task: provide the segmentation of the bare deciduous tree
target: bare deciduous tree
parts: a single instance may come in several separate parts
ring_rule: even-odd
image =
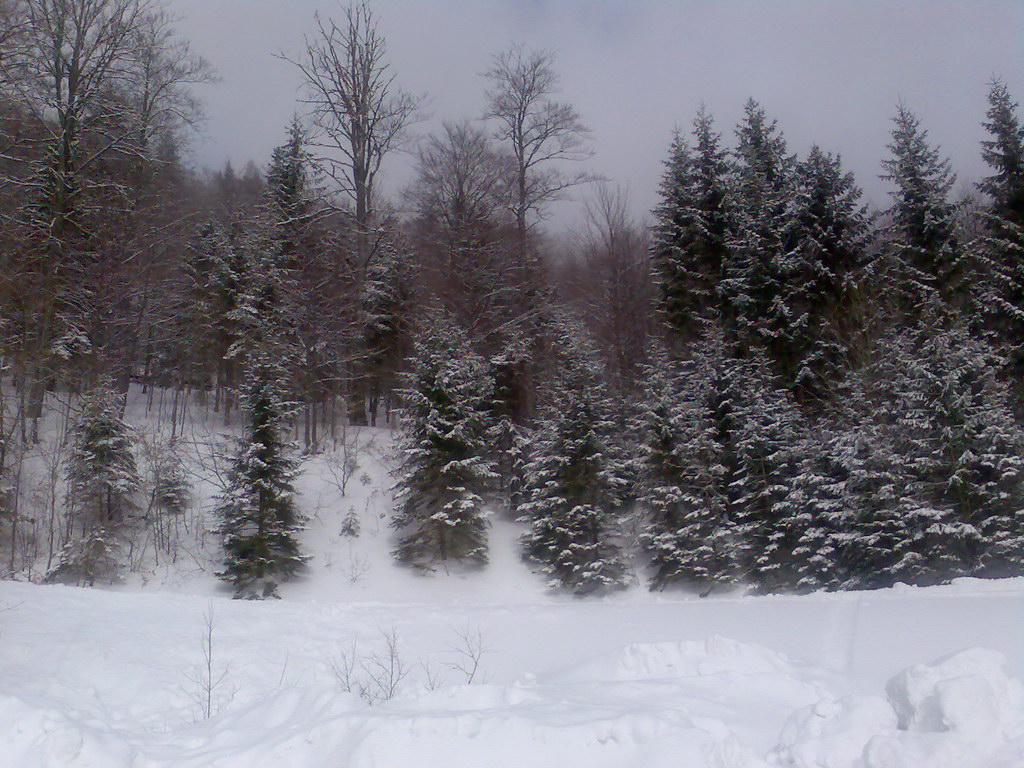
[[[453,313],[475,342],[508,319],[512,297],[507,277],[510,264],[512,224],[508,211],[511,158],[495,148],[484,129],[467,122],[445,123],[442,133],[429,137],[420,147],[417,159],[417,178],[409,192],[410,201],[418,215],[416,233],[425,283],[429,291],[439,297],[446,308]]]
[[[173,25],[174,19],[164,11],[158,10],[144,17],[134,32],[135,42],[134,64],[130,71],[130,100],[134,114],[139,148],[144,152],[150,149],[154,139],[162,134],[170,138],[178,131],[197,127],[203,116],[203,111],[190,86],[211,83],[216,80],[211,67],[206,60],[193,54],[188,42],[177,37]]]
[[[585,201],[584,230],[579,234],[575,248],[577,257],[568,291],[574,296],[591,331],[600,343],[614,384],[620,387],[634,383],[648,340],[654,332],[653,305],[655,292],[648,253],[648,240],[645,230],[632,219],[629,210],[629,199],[626,190],[601,183]]]
[[[487,93],[488,106],[485,116],[498,122],[498,138],[510,145],[515,161],[515,177],[511,207],[518,229],[521,257],[525,255],[525,243],[531,214],[542,218],[547,204],[559,198],[565,190],[594,178],[585,172],[567,173],[558,161],[582,161],[593,155],[586,145],[588,131],[574,108],[568,103],[556,101],[558,77],[554,69],[554,55],[547,51],[528,50],[517,44],[493,57],[491,68],[483,74],[492,83]]]
[[[374,215],[374,191],[377,174],[386,155],[399,146],[407,128],[417,117],[419,100],[398,88],[387,57],[386,41],[379,32],[376,18],[366,2],[358,2],[346,7],[341,23],[315,15],[316,32],[305,39],[305,49],[298,57],[280,56],[301,70],[306,93],[302,101],[308,108],[314,129],[310,145],[323,151],[318,159],[320,167],[352,201],[358,234],[358,255],[363,264],[370,258],[369,235]]]

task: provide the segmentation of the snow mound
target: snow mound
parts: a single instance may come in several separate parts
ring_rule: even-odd
[[[887,700],[879,697],[846,697],[839,700],[824,699],[793,714],[782,731],[778,747],[769,755],[773,765],[801,768],[1024,768],[1024,686],[1004,673],[1006,658],[994,650],[975,648],[951,654],[929,664],[911,666],[891,678],[886,685]]]
[[[1007,660],[1001,653],[989,649],[975,648],[953,654],[926,665],[915,665],[894,676],[886,685],[888,697],[899,719],[899,727],[904,730],[928,732],[956,732],[970,739],[983,741],[995,737],[1007,738],[1019,725],[1022,700],[1021,682],[1009,678],[1004,671]]]
[[[880,697],[847,696],[839,699],[827,697],[794,713],[783,728],[778,745],[770,756],[772,764],[797,768],[853,768],[863,754],[866,742],[877,734],[895,730],[897,726],[897,717],[891,705]]]
[[[90,725],[78,714],[13,696],[3,695],[0,699],[0,729],[4,733],[0,738],[0,758],[5,766],[24,768],[101,768],[131,766],[136,753],[129,745],[100,725]]]

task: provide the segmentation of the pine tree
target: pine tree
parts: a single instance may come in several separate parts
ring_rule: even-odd
[[[579,595],[620,587],[625,583],[626,574],[623,554],[615,536],[615,516],[619,512],[627,487],[620,447],[616,443],[616,426],[597,359],[585,338],[583,329],[574,323],[562,321],[559,366],[540,413],[538,432],[525,473],[525,501],[520,508],[531,529],[521,538],[526,553],[551,579],[551,585],[563,587]]]
[[[228,474],[228,486],[221,495],[216,512],[221,521],[219,529],[225,552],[224,570],[218,576],[234,584],[236,596],[267,597],[276,595],[278,583],[295,575],[307,558],[301,554],[297,539],[303,520],[294,500],[294,481],[297,471],[297,463],[292,454],[293,448],[286,442],[287,422],[294,409],[282,386],[283,372],[271,357],[265,355],[252,358],[243,388],[242,408],[246,418],[245,432],[238,442],[238,451]]]
[[[986,231],[980,242],[984,268],[977,277],[977,306],[984,327],[993,332],[996,340],[1007,347],[1011,364],[1019,381],[1024,380],[1024,129],[1017,115],[1017,104],[1013,102],[1004,83],[998,80],[991,83],[987,120],[983,125],[992,138],[982,142],[982,157],[994,173],[978,184],[978,188],[989,197],[989,206],[983,217]]]
[[[639,503],[646,522],[639,541],[652,560],[651,589],[660,589],[674,584],[691,585],[708,592],[715,584],[733,580],[738,566],[733,558],[735,539],[728,515],[728,460],[709,397],[715,374],[706,364],[710,359],[705,348],[698,348],[694,362],[680,364],[671,362],[664,353],[654,353],[647,374],[640,419],[643,465]]]
[[[484,496],[496,478],[489,455],[488,432],[490,427],[488,410],[493,389],[485,361],[472,350],[463,332],[448,314],[436,309],[418,334],[410,370],[402,393],[401,426],[393,527],[399,531],[400,541],[395,553],[397,559],[423,569],[458,564],[477,566],[487,564],[487,524]]]
[[[287,269],[294,269],[300,266],[299,261],[304,227],[308,224],[313,212],[311,200],[314,192],[310,169],[313,161],[307,149],[307,131],[296,116],[289,125],[287,142],[273,150],[265,181],[265,195],[277,247],[278,266]]]
[[[153,507],[167,514],[181,514],[187,509],[192,493],[192,486],[181,457],[172,443],[163,455],[159,456],[153,465],[151,498]]]
[[[863,491],[876,498],[884,487],[884,504],[873,504],[858,516],[854,549],[858,552],[855,581],[871,587],[899,580],[922,584],[940,582],[959,575],[1014,572],[1020,569],[1024,527],[1020,521],[1024,502],[1024,434],[1014,421],[1008,406],[1007,388],[997,380],[998,363],[987,348],[958,326],[939,331],[924,323],[917,328],[883,340],[885,351],[872,367],[865,430],[874,444],[874,455]]]
[[[798,568],[792,555],[809,521],[806,483],[801,489],[801,462],[807,448],[802,416],[790,394],[774,374],[766,356],[755,350],[746,358],[734,361],[726,369],[727,377],[725,390],[730,398],[731,443],[734,454],[735,470],[730,490],[735,495],[729,515],[738,532],[738,557],[748,581],[762,591],[786,591],[794,585]]]
[[[84,395],[81,414],[73,433],[73,444],[67,463],[68,498],[72,511],[72,518],[81,528],[81,536],[69,542],[61,551],[58,564],[47,576],[47,581],[70,581],[92,585],[100,578],[113,578],[117,568],[122,529],[130,512],[136,508],[134,497],[141,484],[132,448],[133,442],[130,429],[121,416],[121,396],[110,381],[102,381]]]
[[[964,255],[956,235],[955,208],[948,198],[956,179],[947,160],[940,157],[939,150],[929,144],[926,130],[921,128],[919,119],[903,104],[899,103],[889,148],[891,157],[883,162],[884,173],[880,176],[895,186],[891,193],[894,203],[888,212],[892,222],[887,230],[899,281],[904,312],[913,317],[925,303],[938,299],[958,308],[963,302]]]
[[[234,262],[239,284],[232,306],[225,319],[231,330],[230,344],[224,354],[226,360],[240,362],[243,370],[257,357],[272,358],[282,370],[288,370],[293,362],[290,335],[292,325],[289,301],[294,295],[290,270],[284,268],[268,234],[258,221],[251,221],[246,232],[237,234],[230,246],[235,255]]]
[[[179,316],[180,333],[173,343],[179,345],[177,356],[186,368],[198,367],[196,379],[215,379],[219,390],[233,385],[235,374],[227,353],[237,339],[236,313],[245,286],[247,266],[245,250],[234,247],[235,236],[218,222],[208,221],[200,226],[188,244],[184,254],[185,290],[186,297]]]
[[[769,120],[763,108],[751,98],[745,105],[745,116],[736,129],[737,144],[734,154],[734,182],[729,209],[732,223],[727,241],[731,256],[723,271],[720,289],[736,322],[735,328],[744,347],[772,345],[778,332],[779,323],[769,322],[779,297],[785,290],[788,277],[788,261],[783,236],[788,204],[792,193],[794,158],[788,154],[786,143],[775,120]],[[732,332],[732,324],[727,322],[725,331]]]
[[[133,441],[130,428],[121,417],[121,397],[110,381],[103,381],[92,388],[83,398],[81,415],[74,429],[72,450],[68,458],[67,469],[69,499],[84,530],[100,525],[121,523],[135,505],[134,495],[141,486],[136,461],[132,451]]]
[[[978,188],[990,198],[994,214],[1019,226],[1024,226],[1024,130],[1017,113],[1018,105],[1012,99],[1005,83],[1000,80],[991,82],[988,98],[989,106],[983,126],[992,138],[982,141],[982,159],[995,172],[978,184]]]
[[[393,386],[403,357],[407,350],[410,320],[409,313],[412,293],[407,274],[406,257],[395,243],[386,243],[379,250],[377,256],[368,267],[366,277],[361,287],[361,301],[365,324],[363,328],[366,359],[363,365],[369,381],[369,407],[371,426],[375,426],[380,401],[386,390]]]
[[[711,117],[702,107],[694,121],[694,148],[690,148],[685,140],[677,134],[673,141],[661,184],[661,202],[654,212],[655,224],[651,255],[660,292],[660,310],[669,328],[683,341],[691,340],[701,333],[703,324],[720,313],[719,281],[728,256],[726,242],[728,223],[726,200],[729,168],[725,151],[720,148],[721,134],[714,131]]]
[[[779,292],[769,306],[766,321],[770,336],[769,347],[784,380],[802,402],[817,401],[826,396],[846,367],[851,338],[855,279],[864,259],[869,231],[866,209],[859,203],[861,193],[851,174],[843,172],[839,159],[814,146],[806,159],[796,165],[793,187],[783,223],[785,254],[778,261]]]

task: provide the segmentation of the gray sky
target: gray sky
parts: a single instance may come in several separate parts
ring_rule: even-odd
[[[434,129],[442,119],[476,118],[483,111],[484,71],[492,55],[515,41],[555,52],[563,99],[572,103],[592,130],[594,156],[588,168],[627,188],[639,216],[656,205],[658,183],[674,125],[687,128],[701,100],[709,106],[728,144],[746,98],[753,96],[778,120],[792,150],[804,154],[813,142],[841,155],[872,203],[885,206],[887,185],[877,179],[897,99],[903,98],[953,163],[963,189],[986,172],[978,154],[989,79],[1001,75],[1018,101],[1024,101],[1024,0],[374,0],[398,83],[406,90],[428,96],[433,120],[416,128],[420,134]],[[217,167],[229,158],[238,168],[250,159],[264,166],[296,108],[298,77],[292,66],[272,56],[279,51],[298,53],[315,11],[341,16],[339,4],[328,0],[168,0],[172,10],[183,16],[179,30],[217,70],[223,81],[202,91],[209,119],[204,136],[195,141],[195,163]],[[393,158],[385,170],[385,191],[396,193],[409,177],[407,156]],[[574,206],[562,205],[555,219],[563,225],[574,220]]]

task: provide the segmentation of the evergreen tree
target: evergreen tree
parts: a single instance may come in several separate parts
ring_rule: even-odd
[[[265,196],[276,243],[276,254],[279,266],[286,269],[295,269],[301,266],[304,231],[314,212],[311,200],[315,192],[310,171],[312,159],[306,148],[308,134],[296,116],[288,127],[288,139],[284,144],[274,149],[265,179]]]
[[[371,426],[376,426],[379,403],[385,392],[393,386],[404,355],[407,351],[410,320],[408,316],[412,299],[405,261],[407,257],[399,249],[398,244],[388,243],[379,248],[378,257],[369,265],[362,287],[362,308],[365,319],[363,342],[366,352],[364,367],[369,383],[369,407]]]
[[[151,499],[153,507],[167,514],[181,514],[187,509],[192,493],[192,487],[182,459],[172,444],[164,454],[158,457],[153,466]]]
[[[651,367],[643,410],[644,437],[641,506],[648,520],[640,541],[653,560],[652,588],[684,583],[709,591],[717,585],[746,582],[764,591],[785,590],[796,584],[798,567],[794,554],[809,520],[807,509],[818,502],[819,488],[801,461],[809,448],[801,414],[770,368],[764,355],[754,350],[746,359],[730,354],[721,331],[713,330],[709,337],[692,348],[687,362],[673,364],[661,359]]]
[[[863,262],[869,233],[866,211],[859,201],[861,193],[851,174],[843,172],[839,159],[823,152],[815,145],[806,159],[796,166],[793,186],[783,224],[785,253],[778,262],[779,292],[770,305],[766,322],[770,336],[769,348],[784,380],[802,401],[821,400],[843,373],[853,332],[854,289],[857,273]]]
[[[83,398],[81,415],[74,429],[72,450],[68,458],[67,471],[69,497],[84,532],[97,525],[119,524],[135,506],[134,495],[141,484],[132,448],[133,442],[130,428],[121,418],[122,398],[109,381],[103,381],[91,389]]]
[[[242,408],[246,418],[245,432],[238,442],[238,450],[228,475],[228,486],[221,495],[216,512],[221,521],[219,529],[225,552],[224,570],[218,576],[234,584],[236,596],[267,597],[276,595],[278,583],[293,576],[307,560],[301,553],[296,537],[301,528],[302,517],[295,505],[293,484],[297,469],[291,446],[286,442],[287,420],[292,414],[293,407],[282,387],[283,374],[276,362],[266,354],[251,359],[243,389]]]
[[[720,313],[719,281],[728,256],[726,242],[728,223],[726,200],[729,168],[725,151],[720,148],[721,134],[714,130],[711,116],[702,107],[694,121],[694,148],[677,134],[672,144],[661,184],[661,202],[654,212],[655,224],[651,255],[660,292],[660,310],[668,326],[682,341],[691,340],[700,334],[703,324]]]
[[[72,519],[80,526],[81,536],[72,540],[61,550],[57,566],[47,575],[47,581],[69,581],[92,586],[99,578],[113,578],[117,568],[122,529],[128,513],[136,508],[134,497],[141,484],[133,451],[131,430],[121,417],[122,399],[110,381],[102,381],[84,395],[81,414],[73,432],[73,444],[67,462],[68,498],[72,512]]]
[[[1006,387],[996,377],[997,363],[989,350],[960,327],[939,331],[925,324],[883,341],[885,351],[870,370],[864,429],[874,447],[861,492],[870,504],[860,512],[853,543],[856,554],[854,582],[869,587],[899,580],[922,584],[940,582],[956,576],[989,572],[1003,574],[1020,570],[1024,527],[1020,510],[1024,509],[1024,435],[1009,412]]]
[[[990,198],[994,214],[1019,226],[1024,226],[1024,130],[1017,113],[1018,105],[1012,99],[1005,83],[996,79],[991,84],[988,96],[989,107],[986,114],[987,121],[982,124],[992,138],[982,141],[982,158],[994,173],[978,184],[978,188]]]
[[[410,371],[402,395],[401,426],[393,527],[401,534],[395,554],[399,560],[427,570],[440,563],[446,568],[451,564],[484,565],[487,561],[487,524],[483,495],[496,478],[488,453],[489,408],[493,387],[485,361],[473,352],[464,334],[448,314],[435,310],[418,335]]]
[[[955,208],[947,199],[956,179],[947,160],[940,157],[939,150],[929,144],[926,130],[920,127],[920,121],[904,104],[899,103],[889,148],[891,157],[883,162],[882,180],[891,181],[895,189],[890,193],[895,204],[887,211],[892,221],[887,230],[899,281],[904,312],[913,317],[925,303],[937,298],[958,307],[962,304],[964,264],[962,250],[956,235]]]
[[[732,224],[727,241],[731,256],[722,274],[720,289],[730,308],[743,347],[773,344],[780,324],[769,321],[788,280],[788,261],[783,236],[788,204],[792,191],[794,158],[788,154],[786,143],[774,120],[769,120],[762,107],[751,98],[745,105],[745,116],[736,129],[737,144],[734,154],[734,186],[730,199],[730,213]],[[732,333],[731,324],[726,324],[726,331]]]
[[[746,358],[729,362],[724,392],[728,394],[735,468],[730,490],[734,496],[729,515],[738,532],[738,557],[748,581],[762,591],[786,591],[794,585],[797,567],[793,554],[808,521],[807,484],[801,485],[801,461],[807,448],[803,421],[792,397],[772,371],[767,357],[755,350]]]
[[[238,289],[231,309],[227,312],[226,321],[231,330],[231,342],[224,355],[226,360],[241,362],[243,368],[258,357],[272,358],[284,372],[293,364],[291,343],[292,315],[289,302],[294,296],[291,272],[283,266],[269,235],[259,221],[250,221],[245,233],[239,232],[229,245],[235,256],[233,260],[239,279]]]
[[[521,538],[526,554],[551,576],[551,585],[564,587],[579,595],[623,586],[626,576],[623,554],[615,536],[614,521],[624,499],[627,482],[623,472],[622,448],[616,444],[616,423],[610,415],[614,410],[605,389],[600,368],[580,326],[563,320],[557,377],[551,384],[540,415],[538,432],[525,473],[525,501],[520,508],[531,529]]]
[[[706,365],[709,350],[699,348],[692,363],[674,364],[662,353],[655,353],[648,368],[641,414],[643,468],[639,506],[647,520],[639,541],[652,560],[651,589],[659,589],[675,584],[692,585],[708,592],[715,584],[735,579],[737,564],[734,559],[735,532],[729,521],[729,461],[709,395],[716,373]]]
[[[989,94],[988,120],[983,124],[991,138],[982,142],[982,157],[994,173],[978,184],[978,188],[989,197],[989,206],[983,218],[986,231],[980,242],[984,268],[976,278],[977,306],[985,328],[993,332],[997,341],[1008,348],[1011,363],[1019,382],[1024,376],[1024,129],[1017,115],[1017,104],[1013,102],[1004,83],[998,80],[992,83]]]

